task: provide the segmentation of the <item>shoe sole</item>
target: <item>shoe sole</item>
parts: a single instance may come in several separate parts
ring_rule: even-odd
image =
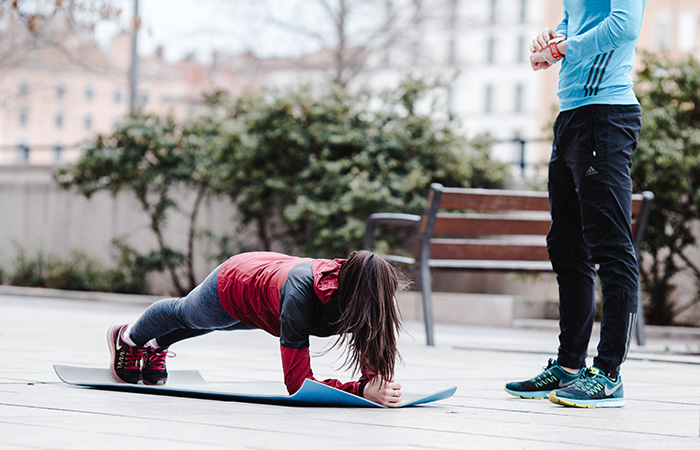
[[[112,377],[116,382],[121,383],[130,384],[134,384],[120,378],[116,373],[114,369],[114,362],[116,351],[116,346],[115,335],[121,330],[122,326],[117,325],[112,327],[108,330],[107,335],[111,357],[110,362],[110,370]],[[143,380],[138,380],[135,384],[141,384]]]
[[[553,403],[565,406],[584,408],[617,408],[625,406],[625,400],[612,398],[610,399],[586,400],[577,400],[557,397],[556,392],[552,392],[548,395],[548,399]]]
[[[517,391],[511,390],[507,388],[503,388],[507,393],[514,396],[525,399],[542,400],[546,400],[548,395],[550,391],[534,391],[530,392],[524,391]]]

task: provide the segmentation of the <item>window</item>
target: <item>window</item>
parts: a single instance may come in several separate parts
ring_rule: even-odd
[[[671,18],[670,14],[666,13],[659,13],[656,18],[656,42],[657,50],[661,51],[669,49],[671,45]]]
[[[384,0],[384,16],[381,20],[389,21],[393,18],[395,13],[394,4],[393,0]],[[389,66],[392,60],[391,56],[392,56],[389,45],[382,47],[382,64]]]
[[[113,129],[116,130],[121,126],[122,120],[120,116],[118,116],[114,118],[113,123]]]
[[[488,114],[493,112],[493,105],[494,87],[491,85],[487,85],[485,89],[484,104],[484,112]]]
[[[64,117],[62,112],[60,111],[58,112],[57,113],[55,119],[56,128],[58,129],[62,129],[63,127],[64,121]]]
[[[122,89],[118,87],[118,88],[115,89],[114,96],[115,103],[120,104],[122,101]]]
[[[65,97],[66,89],[65,85],[61,82],[56,87],[56,93],[57,99],[61,100],[62,99]]]
[[[491,23],[495,23],[496,22],[497,14],[497,0],[490,0],[490,9],[489,18]]]
[[[528,62],[529,44],[526,37],[522,36],[518,37],[517,50],[517,63],[524,63]]]
[[[61,161],[64,147],[62,143],[61,142],[57,142],[54,146],[55,157],[55,161],[56,163],[60,163]]]
[[[524,104],[524,87],[522,84],[518,84],[515,86],[514,111],[517,113],[522,113]]]
[[[528,0],[521,0],[520,3],[520,19],[521,23],[527,22],[527,18]]]
[[[25,107],[21,107],[19,111],[19,123],[20,127],[24,127],[27,125],[28,121],[28,109]]]
[[[87,101],[92,101],[94,98],[95,94],[94,89],[92,85],[88,85],[85,90],[85,97]]]
[[[488,38],[486,49],[487,52],[486,59],[487,64],[494,64],[495,60],[495,56],[496,44],[495,38],[493,36]]]
[[[148,104],[149,98],[149,93],[148,91],[145,91],[141,92],[141,105],[145,105]]]
[[[85,128],[87,131],[91,131],[93,127],[93,119],[91,115],[92,114],[86,114],[84,122]]]
[[[678,23],[677,30],[677,44],[679,52],[687,53],[691,53],[695,50],[697,35],[697,28],[698,18],[696,12],[689,10],[684,10],[679,12],[677,23]]]
[[[27,164],[29,160],[29,148],[23,139],[20,139],[17,146],[17,164]]]
[[[22,80],[19,87],[19,95],[28,95],[30,90],[29,82],[26,80]]]

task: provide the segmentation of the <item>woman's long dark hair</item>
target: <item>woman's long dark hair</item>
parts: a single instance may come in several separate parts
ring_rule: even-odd
[[[340,269],[338,282],[339,286],[337,294],[338,304],[341,315],[337,322],[339,337],[337,344],[347,343],[347,351],[344,366],[354,371],[361,369],[381,375],[384,380],[393,380],[396,360],[400,358],[397,344],[398,334],[402,325],[402,321],[396,298],[397,292],[404,288],[406,284],[401,273],[382,258],[371,252],[362,250],[352,253]]]

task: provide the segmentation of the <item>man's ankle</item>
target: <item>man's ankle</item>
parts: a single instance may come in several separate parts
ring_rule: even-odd
[[[579,373],[580,371],[580,369],[575,369],[567,367],[561,366],[562,365],[558,366],[567,373],[571,375],[575,375]]]

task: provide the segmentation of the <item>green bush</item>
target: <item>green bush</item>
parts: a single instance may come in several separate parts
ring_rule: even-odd
[[[223,118],[214,111],[196,116],[181,124],[170,116],[163,117],[133,110],[127,119],[111,136],[100,136],[88,146],[76,164],[59,169],[53,177],[64,189],[73,189],[88,198],[96,192],[105,191],[115,195],[124,189],[134,195],[149,220],[149,228],[155,238],[157,248],[151,252],[128,246],[126,236],[115,244],[115,249],[133,264],[145,263],[137,272],[163,271],[169,274],[175,291],[183,296],[198,284],[195,274],[194,262],[195,240],[199,232],[197,221],[202,204],[214,190],[218,179],[217,173],[216,154],[221,151],[222,136],[226,135],[221,129]],[[188,226],[186,235],[169,242],[164,236],[170,220],[184,220]],[[181,195],[184,188],[195,194],[191,201]]]
[[[648,323],[663,325],[675,323],[679,314],[696,304],[700,299],[700,265],[689,252],[697,243],[692,227],[700,216],[700,64],[692,57],[676,60],[657,55],[646,55],[644,65],[638,74],[637,91],[642,107],[642,129],[638,146],[633,155],[632,175],[636,191],[649,190],[655,194],[644,241],[640,271],[644,290],[650,296],[645,315]],[[676,294],[676,275],[685,273],[695,284],[692,298],[682,304]]]
[[[472,146],[462,135],[454,118],[441,116],[432,111],[419,114],[417,104],[430,93],[430,87],[424,81],[408,79],[398,88],[386,93],[366,92],[352,94],[339,88],[325,91],[306,89],[276,93],[253,93],[223,104],[231,120],[230,151],[222,154],[222,167],[228,170],[221,187],[238,205],[243,222],[256,224],[261,249],[269,249],[280,243],[287,250],[317,257],[338,256],[361,247],[366,218],[372,213],[381,211],[420,213],[424,207],[430,183],[441,182],[447,186],[500,187],[507,181],[508,168],[489,159],[487,141]]]
[[[39,252],[32,256],[27,256],[24,251],[18,251],[13,270],[8,275],[6,282],[12,285],[83,291],[97,291],[127,293],[147,293],[146,278],[135,273],[128,267],[124,270],[113,268],[107,268],[80,252],[74,252],[69,260],[62,260],[54,256]]]
[[[75,190],[88,197],[98,191],[118,192],[125,189],[133,193],[150,219],[150,226],[159,247],[148,253],[127,245],[126,236],[114,244],[126,267],[141,267],[130,272],[144,274],[156,270],[169,272],[175,290],[183,295],[198,283],[193,266],[195,242],[202,237],[222,245],[222,251],[233,249],[279,250],[317,257],[341,256],[362,246],[365,218],[377,211],[421,212],[431,183],[440,182],[448,186],[498,187],[506,183],[508,167],[490,160],[486,140],[472,146],[461,134],[454,118],[432,112],[420,113],[417,104],[429,95],[432,88],[422,81],[409,79],[398,88],[384,93],[364,92],[353,94],[339,88],[301,89],[284,92],[255,92],[233,99],[220,92],[209,95],[205,109],[181,124],[173,119],[135,112],[113,135],[97,138],[75,165],[56,172],[55,179],[62,187]],[[235,203],[235,222],[255,226],[257,242],[236,242],[229,236],[217,236],[196,226],[200,207],[209,196],[226,195]],[[170,221],[180,220],[185,216],[189,226],[187,237],[168,242],[165,232]],[[197,194],[190,206],[179,197],[175,188],[186,188]]]

